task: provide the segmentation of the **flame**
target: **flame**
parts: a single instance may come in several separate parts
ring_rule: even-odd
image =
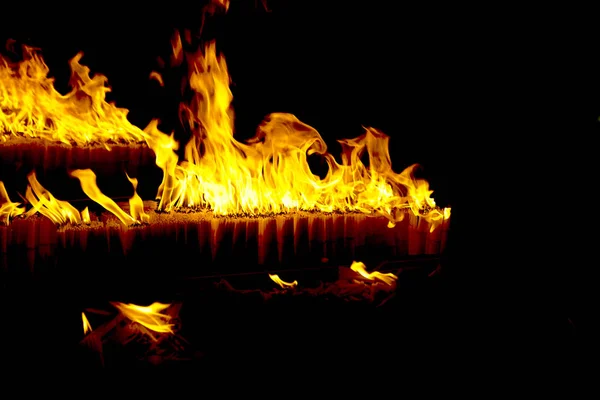
[[[137,184],[137,180],[127,177],[134,186],[134,193],[129,202],[131,215],[127,214],[116,202],[101,192],[97,185],[95,173],[90,169],[78,169],[70,172],[71,176],[79,179],[83,191],[89,198],[101,205],[107,210],[114,214],[124,225],[138,224],[149,221],[149,216],[144,212],[142,200],[136,192]]]
[[[57,199],[37,181],[35,170],[27,175],[29,184],[26,190],[25,198],[31,203],[32,208],[23,215],[28,217],[38,212],[48,218],[56,224],[60,225],[68,223],[77,224],[84,222],[79,211],[68,202]],[[89,223],[89,210],[86,216]]]
[[[371,273],[366,272],[366,265],[362,262],[358,262],[354,261],[351,265],[351,270],[355,271],[365,278],[369,280],[378,280],[383,282],[390,286],[397,280],[397,276],[391,273],[382,273],[375,271]]]
[[[23,214],[25,211],[25,207],[19,207],[20,203],[11,201],[7,193],[4,183],[0,180],[0,223],[6,225],[10,225],[10,219],[16,216]]]
[[[163,171],[163,179],[157,194],[159,210],[166,211],[188,208],[209,209],[219,215],[243,214],[248,215],[260,215],[305,210],[377,213],[388,217],[391,226],[404,216],[397,209],[410,209],[413,213],[429,218],[443,218],[437,208],[427,181],[415,178],[416,163],[400,173],[393,172],[388,147],[389,137],[375,128],[365,128],[364,134],[354,139],[339,140],[343,150],[340,163],[328,152],[325,142],[315,129],[303,123],[291,114],[279,113],[270,114],[258,128],[256,135],[243,144],[233,138],[234,116],[231,104],[233,97],[229,87],[230,79],[224,57],[217,50],[213,40],[201,51],[185,56],[188,63],[188,84],[195,94],[190,104],[181,104],[182,122],[189,126],[194,135],[184,148],[184,158],[180,160],[175,152],[179,146],[172,134],[168,135],[158,130],[158,121],[152,121],[145,130],[148,144],[157,155],[157,164]],[[307,157],[316,153],[325,160],[329,168],[326,176],[322,179],[310,170]],[[172,41],[174,59],[181,60],[181,37],[177,34]],[[369,159],[369,166],[364,165],[360,158],[367,154]]]
[[[14,62],[0,54],[0,128],[1,140],[5,141],[11,136],[22,136],[63,143],[70,145],[76,144],[81,146],[99,143],[110,149],[109,143],[122,142],[144,142],[144,132],[130,123],[127,119],[128,110],[107,102],[106,95],[111,90],[107,85],[107,78],[99,73],[90,78],[90,69],[79,63],[84,53],[79,53],[70,60],[71,77],[70,82],[71,91],[64,96],[54,88],[54,78],[49,76],[49,69],[37,48],[22,46],[22,61]]]
[[[138,223],[149,223],[150,217],[144,210],[143,200],[141,198],[137,193],[138,179],[129,177],[126,173],[127,178],[132,184],[134,191],[133,196],[129,200],[130,209],[130,213],[133,219]]]
[[[161,87],[164,87],[164,82],[163,78],[161,74],[155,71],[152,71],[150,74],[149,79],[157,81]]]
[[[148,306],[141,306],[133,304],[116,303],[110,303],[117,308],[124,317],[141,325],[152,331],[159,333],[173,333],[173,324],[169,323],[172,318],[168,315],[161,312],[170,307],[170,304],[164,304],[156,302]]]
[[[84,312],[82,312],[83,331],[84,335],[92,331],[92,329],[91,325],[88,320]]]
[[[277,274],[269,274],[269,276],[272,280],[283,288],[292,288],[297,286],[299,281],[295,280],[291,283],[281,280]]]
[[[92,221],[91,220],[88,207],[86,206],[82,212],[81,211],[82,222],[86,224],[88,224]]]

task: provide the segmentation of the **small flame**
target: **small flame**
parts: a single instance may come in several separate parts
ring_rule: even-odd
[[[163,86],[164,88],[164,82],[163,78],[161,74],[155,71],[152,71],[150,74],[149,78],[152,80],[156,80],[162,88]]]
[[[134,186],[134,194],[130,201],[130,206],[132,215],[127,214],[122,208],[118,206],[116,202],[101,192],[97,185],[95,173],[90,169],[78,169],[70,172],[70,175],[80,180],[81,187],[85,194],[91,199],[99,204],[112,213],[125,225],[138,224],[149,221],[149,216],[143,210],[143,202],[135,190],[137,186],[137,179],[132,179],[127,176]]]
[[[281,280],[277,274],[269,274],[269,276],[272,280],[283,288],[293,288],[297,286],[299,281],[295,280],[291,283]]]
[[[20,207],[20,203],[11,201],[6,190],[4,183],[0,180],[0,223],[6,225],[10,225],[10,219],[16,216],[23,214],[25,211],[25,207]]]
[[[50,71],[37,48],[22,46],[23,59],[19,62],[13,62],[0,54],[0,132],[15,136],[22,136],[63,143],[70,145],[76,144],[83,146],[99,142],[109,149],[108,142],[144,142],[144,132],[130,123],[127,119],[128,109],[119,108],[106,101],[106,93],[110,92],[105,76],[97,74],[90,78],[90,69],[79,63],[84,53],[79,53],[70,60],[71,78],[69,83],[72,89],[65,96],[54,89],[54,78],[48,76]],[[5,141],[10,137],[2,133],[0,139]]]
[[[366,272],[366,265],[362,262],[358,262],[354,261],[351,265],[351,270],[355,271],[365,278],[369,280],[378,280],[383,282],[390,286],[397,280],[397,276],[391,273],[382,273],[375,271],[371,273]]]
[[[148,306],[141,306],[133,304],[116,303],[110,303],[117,308],[124,317],[141,325],[152,331],[159,333],[173,333],[173,324],[170,323],[171,317],[168,315],[161,312],[170,307],[170,304],[164,304],[156,302]]]
[[[82,222],[86,224],[90,224],[91,222],[91,220],[88,207],[86,206],[82,212],[81,211]]]
[[[91,325],[88,320],[84,312],[82,312],[83,331],[84,335],[92,331],[92,329]]]
[[[451,207],[445,207],[443,210],[443,216],[444,220],[449,220],[451,215]]]
[[[27,176],[29,184],[26,190],[25,198],[31,203],[32,207],[24,216],[28,217],[38,212],[48,218],[56,224],[60,225],[68,223],[77,224],[82,224],[82,217],[79,211],[68,202],[57,199],[37,181],[35,171],[33,171]]]
[[[133,196],[129,199],[130,209],[130,213],[132,217],[136,222],[141,223],[148,223],[150,219],[149,215],[144,211],[143,201],[137,192],[138,179],[130,177],[126,174],[128,180],[132,183],[134,191]]]
[[[187,55],[188,69],[188,83],[195,96],[189,104],[181,104],[182,121],[188,125],[193,133],[191,140],[185,145],[184,158],[180,160],[175,152],[179,145],[172,136],[160,132],[157,121],[152,121],[145,130],[148,145],[157,156],[157,164],[163,171],[163,179],[157,194],[159,210],[168,211],[184,208],[209,209],[219,215],[242,214],[259,215],[305,210],[375,213],[388,217],[391,227],[404,216],[395,210],[410,209],[414,214],[433,219],[443,218],[433,199],[427,181],[415,178],[416,163],[398,174],[392,170],[388,146],[389,137],[376,129],[367,127],[364,134],[354,139],[339,140],[342,147],[341,164],[328,152],[326,144],[318,132],[290,114],[276,113],[269,115],[259,127],[256,135],[245,143],[237,142],[233,136],[233,125],[232,93],[229,87],[230,79],[224,57],[216,51],[215,41],[211,41],[202,51]],[[324,158],[329,168],[327,175],[322,179],[310,170],[307,157],[315,153]],[[180,35],[172,39],[174,60],[180,60],[182,51]],[[367,153],[370,166],[363,165],[361,157]]]

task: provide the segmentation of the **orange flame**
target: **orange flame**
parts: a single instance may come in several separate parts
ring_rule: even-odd
[[[69,61],[72,73],[70,83],[71,91],[64,96],[54,88],[54,78],[49,77],[49,69],[37,48],[22,46],[23,60],[15,63],[0,54],[0,140],[6,141],[11,136],[22,136],[63,143],[70,145],[76,144],[81,146],[99,143],[110,149],[109,143],[122,142],[144,142],[144,132],[130,123],[127,119],[128,109],[119,108],[106,101],[106,93],[111,90],[107,85],[107,78],[99,73],[90,78],[90,69],[79,63],[84,53],[79,53]]]
[[[110,303],[117,308],[124,317],[141,325],[152,331],[159,333],[174,333],[173,327],[174,325],[169,322],[172,318],[168,315],[161,312],[170,307],[170,304],[164,304],[156,302],[148,306],[141,306],[133,304],[116,303]]]
[[[149,221],[149,215],[144,212],[143,207],[143,201],[135,191],[137,187],[137,180],[127,177],[134,186],[134,194],[130,200],[130,211],[131,215],[127,214],[116,202],[101,192],[97,185],[95,173],[90,169],[78,169],[70,172],[70,175],[79,179],[83,191],[89,198],[101,205],[107,210],[114,214],[124,225],[138,224]]]
[[[174,151],[178,146],[174,139],[158,130],[158,121],[152,121],[145,130],[148,144],[157,156],[157,164],[163,171],[163,180],[157,194],[160,210],[169,211],[184,208],[210,209],[218,215],[238,214],[255,215],[305,210],[377,213],[388,217],[391,226],[403,216],[394,210],[409,209],[414,213],[432,219],[442,219],[441,213],[437,208],[427,181],[414,178],[415,164],[398,174],[392,170],[388,146],[389,137],[374,128],[366,128],[364,134],[354,139],[340,140],[343,150],[340,163],[327,151],[327,147],[319,133],[290,114],[276,113],[269,115],[259,127],[256,135],[245,143],[237,142],[233,136],[232,92],[229,87],[230,80],[224,56],[217,53],[214,41],[206,45],[204,50],[187,56],[188,66],[188,84],[195,94],[191,104],[181,104],[182,114],[194,135],[185,147],[185,157],[180,161]],[[325,159],[329,168],[327,175],[322,179],[310,170],[307,159],[310,154],[318,154]],[[172,41],[174,58],[181,59],[181,40],[178,34]],[[366,153],[369,158],[369,166],[362,164],[361,157]]]
[[[29,185],[26,190],[25,198],[31,203],[32,208],[24,214],[28,217],[38,212],[48,218],[56,224],[60,225],[68,223],[76,224],[80,224],[84,221],[80,212],[67,201],[57,199],[37,181],[35,170],[28,174]],[[86,216],[89,223],[89,212],[86,212]]]
[[[367,273],[365,264],[362,262],[358,262],[354,261],[351,265],[351,270],[355,271],[365,278],[369,280],[376,280],[381,281],[391,286],[397,279],[397,276],[391,273],[382,273],[375,271],[371,273]]]
[[[88,320],[84,312],[82,312],[83,331],[84,335],[92,331],[92,329],[91,325]]]
[[[25,211],[25,207],[20,207],[20,203],[11,201],[7,193],[4,183],[0,180],[0,223],[6,225],[10,225],[10,219],[16,216],[23,214]]]
[[[295,280],[291,283],[281,280],[277,274],[269,274],[269,276],[272,280],[283,288],[292,288],[297,286],[299,281]]]

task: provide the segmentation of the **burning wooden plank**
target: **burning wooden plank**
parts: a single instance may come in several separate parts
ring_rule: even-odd
[[[103,145],[97,144],[82,146],[78,146],[62,143],[53,143],[34,138],[17,137],[11,137],[0,143],[0,161],[4,166],[13,165],[28,170],[37,168],[42,175],[49,171],[60,169],[91,169],[104,176],[120,175],[124,169],[135,175],[155,168],[155,156],[152,150],[144,143],[111,143],[108,149]]]
[[[326,258],[333,260],[344,260],[358,257],[372,259],[372,251],[377,251],[376,258],[384,257],[389,258],[408,256],[407,249],[414,237],[407,236],[406,224],[400,223],[390,229],[386,217],[361,214],[329,214],[314,212],[299,212],[267,217],[222,217],[206,211],[184,213],[178,212],[165,213],[156,211],[156,202],[144,202],[145,222],[137,225],[125,225],[122,219],[110,212],[90,213],[89,221],[80,224],[66,223],[58,225],[45,216],[33,215],[27,218],[15,217],[9,226],[0,226],[0,252],[10,253],[22,249],[48,254],[56,253],[57,249],[63,252],[75,251],[93,257],[95,252],[119,254],[125,257],[150,250],[159,243],[183,246],[191,257],[218,262],[230,258],[238,262],[262,265],[285,264],[295,262],[320,260]],[[430,246],[428,254],[420,237],[419,252],[413,252],[409,255],[440,255],[441,247]],[[130,215],[131,206],[127,203],[114,203],[124,215]],[[438,231],[434,229],[424,237],[432,241],[437,240]],[[344,225],[336,229],[336,224]]]

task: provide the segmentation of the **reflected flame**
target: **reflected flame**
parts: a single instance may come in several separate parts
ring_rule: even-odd
[[[91,325],[88,320],[84,312],[82,312],[82,316],[83,330],[84,335],[92,331],[92,329]]]
[[[107,78],[99,73],[90,78],[90,69],[79,63],[84,53],[79,53],[70,60],[71,76],[70,83],[71,91],[64,96],[54,88],[54,78],[49,77],[49,69],[37,48],[22,46],[22,61],[14,62],[0,54],[0,139],[5,141],[11,136],[22,136],[64,143],[68,145],[76,144],[81,146],[99,143],[110,149],[109,143],[124,142],[144,142],[143,131],[130,123],[127,119],[128,109],[119,108],[106,101],[106,94],[111,90],[107,85]]]
[[[170,307],[170,304],[164,304],[156,302],[148,306],[141,306],[133,304],[115,303],[110,303],[120,311],[120,313],[128,319],[141,325],[152,331],[159,333],[173,333],[173,324],[170,323],[171,317],[168,315],[161,312]]]
[[[35,170],[27,175],[29,184],[26,190],[25,198],[31,203],[32,208],[24,214],[28,217],[38,212],[48,218],[56,224],[60,225],[68,223],[79,224],[83,222],[80,212],[68,202],[57,199],[37,181]],[[89,211],[87,217],[89,220]]]
[[[10,219],[16,216],[23,214],[25,211],[25,207],[20,207],[20,203],[11,201],[6,190],[4,183],[0,180],[0,223],[6,225],[10,225]]]
[[[283,288],[292,288],[297,286],[299,281],[295,280],[291,283],[281,280],[277,274],[269,274],[269,276],[272,280]]]
[[[415,178],[416,163],[400,173],[393,172],[388,148],[389,137],[376,129],[367,127],[364,134],[356,138],[340,140],[342,147],[341,164],[327,150],[327,146],[319,133],[290,114],[271,113],[259,126],[255,136],[243,144],[233,138],[234,116],[231,104],[233,97],[229,86],[230,80],[224,56],[217,53],[214,41],[207,44],[204,50],[185,56],[188,63],[188,83],[195,96],[189,104],[181,104],[182,121],[193,131],[192,139],[185,145],[184,158],[180,160],[175,152],[179,146],[172,136],[158,130],[158,121],[152,121],[145,130],[148,144],[157,155],[157,164],[163,171],[163,179],[157,194],[159,210],[170,211],[184,208],[209,209],[219,215],[243,214],[258,215],[304,210],[376,213],[388,217],[391,226],[403,217],[403,213],[394,212],[399,209],[409,209],[414,213],[430,219],[439,219],[443,217],[437,208],[427,181]],[[328,174],[322,179],[310,170],[307,157],[313,154],[321,156],[328,165]],[[174,59],[182,59],[181,39],[178,33],[172,41]],[[360,160],[363,156],[368,156],[369,167]]]
[[[82,189],[87,196],[94,201],[99,204],[112,213],[125,225],[138,224],[149,221],[149,216],[144,212],[142,200],[135,191],[137,187],[137,180],[127,177],[134,186],[134,194],[130,200],[130,211],[132,215],[127,214],[116,202],[101,192],[97,185],[95,173],[90,169],[78,169],[70,172],[70,175],[79,179]]]
[[[369,280],[378,280],[383,282],[390,286],[397,280],[397,276],[391,273],[382,273],[375,271],[371,273],[367,273],[365,264],[362,262],[358,262],[354,261],[351,265],[350,269],[358,273],[363,277]]]

